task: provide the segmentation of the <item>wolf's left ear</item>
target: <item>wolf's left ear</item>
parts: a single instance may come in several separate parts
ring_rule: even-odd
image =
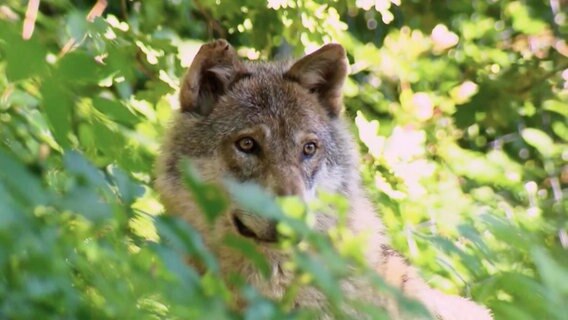
[[[295,81],[315,94],[317,94],[320,101],[332,117],[338,116],[342,108],[342,87],[348,71],[348,65],[345,50],[340,44],[327,44],[316,51],[302,58],[293,64],[291,68],[283,75],[290,80]]]
[[[225,94],[231,82],[238,76],[246,71],[244,65],[233,48],[227,41],[221,39],[204,44],[197,53],[182,82],[180,92],[180,104],[182,111],[204,116],[209,114],[220,97]]]

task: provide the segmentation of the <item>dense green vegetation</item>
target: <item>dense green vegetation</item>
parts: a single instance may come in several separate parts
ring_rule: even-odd
[[[414,0],[336,1],[303,0],[293,1],[224,0],[110,1],[101,16],[86,20],[93,1],[41,0],[38,12],[25,22],[27,2],[7,0],[0,7],[0,319],[172,318],[310,318],[309,313],[293,311],[289,298],[281,302],[268,301],[236,278],[230,285],[241,286],[250,305],[243,315],[231,311],[229,290],[218,275],[217,264],[189,225],[165,215],[152,187],[154,158],[170,114],[177,105],[178,80],[202,42],[221,37],[228,39],[243,57],[258,59],[300,55],[332,40],[345,45],[352,69],[345,90],[346,110],[361,141],[363,175],[397,249],[404,253],[433,285],[443,291],[468,296],[492,309],[497,319],[567,319],[568,311],[568,43],[567,7],[564,1],[418,1]],[[284,205],[292,230],[304,234],[310,246],[320,253],[314,257],[286,244],[302,282],[313,282],[334,301],[344,300],[336,281],[345,274],[347,261],[357,261],[357,239],[314,234],[298,219],[289,218],[303,211],[292,200]],[[184,263],[184,254],[202,262],[209,271],[203,278]],[[245,190],[238,200],[252,207],[261,196],[257,190]],[[203,204],[214,217],[220,200],[203,193]],[[263,266],[262,260],[236,239],[235,246]],[[24,25],[35,27],[29,40],[22,36]],[[188,173],[189,186],[200,183]],[[340,207],[342,200],[329,197]],[[331,250],[330,242],[341,250]]]

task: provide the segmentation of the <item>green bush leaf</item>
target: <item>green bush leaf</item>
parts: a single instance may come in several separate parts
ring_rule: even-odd
[[[522,130],[522,136],[525,141],[530,145],[539,151],[542,155],[546,157],[550,157],[555,151],[555,146],[553,140],[544,132],[538,129],[532,128],[527,128]]]

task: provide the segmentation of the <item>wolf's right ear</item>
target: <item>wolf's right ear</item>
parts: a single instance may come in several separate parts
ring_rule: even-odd
[[[285,77],[298,83],[316,95],[330,116],[334,117],[340,114],[342,107],[342,87],[348,72],[348,63],[345,50],[341,45],[334,43],[326,45],[314,52],[302,58],[293,64],[291,68],[285,73]]]
[[[239,74],[245,73],[245,67],[232,46],[225,40],[221,39],[202,45],[195,57],[185,76],[181,85],[180,94],[180,104],[182,112],[188,112],[200,115],[208,115],[212,110],[214,105],[220,97],[226,92],[229,85],[235,78]]]

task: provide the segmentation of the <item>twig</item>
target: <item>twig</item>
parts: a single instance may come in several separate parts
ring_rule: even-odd
[[[100,17],[106,8],[108,4],[107,0],[97,0],[97,1],[90,11],[87,16],[87,21],[92,22],[96,19],[94,18]]]
[[[29,0],[27,8],[23,25],[22,38],[25,40],[29,40],[33,33],[35,27],[35,23],[37,16],[39,5],[40,0]]]
[[[65,44],[61,50],[59,54],[59,57],[61,57],[65,55],[67,53],[73,50],[76,44],[76,42],[74,38],[70,38]]]
[[[126,0],[121,0],[120,3],[122,17],[125,21],[126,20],[128,15],[128,11],[127,7]]]
[[[208,31],[210,31],[209,37],[211,38],[214,36],[212,32],[216,32],[218,37],[222,38],[226,38],[226,32],[225,30],[220,24],[217,20],[212,17],[198,0],[194,0],[193,2],[196,8],[199,12],[205,19],[207,21],[208,27]]]
[[[107,0],[98,0],[87,15],[86,20],[92,22],[98,17],[100,17],[106,8],[108,4]],[[66,43],[61,50],[59,54],[59,58],[63,56],[67,53],[73,50],[77,45],[78,40],[74,38],[70,38]]]

